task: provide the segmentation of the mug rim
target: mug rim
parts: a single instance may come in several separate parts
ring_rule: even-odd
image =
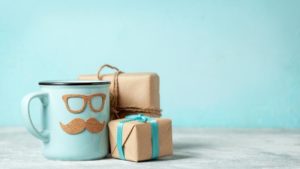
[[[40,80],[39,85],[44,86],[42,85],[47,86],[76,86],[81,85],[79,86],[84,85],[103,85],[112,83],[109,81],[104,81],[100,80],[96,81],[77,80],[51,80],[49,81],[41,81]]]

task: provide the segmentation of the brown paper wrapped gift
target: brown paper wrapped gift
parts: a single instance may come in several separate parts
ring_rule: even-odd
[[[151,138],[152,134],[151,127],[150,123],[146,123],[135,121],[131,121],[125,123],[123,127],[123,132],[122,139],[124,154],[126,160],[135,161],[141,161],[150,160],[152,157],[152,142]],[[172,132],[172,123],[170,119],[158,118],[154,118],[158,124],[159,148],[159,157],[167,156],[172,155],[173,151]],[[108,123],[109,129],[109,133],[111,153],[112,157],[119,158],[119,155],[117,147],[117,127],[120,121],[125,119],[119,119],[117,120],[113,120]]]
[[[110,91],[111,95],[111,113],[112,119],[116,119],[125,117],[126,115],[133,114],[142,113],[149,116],[156,117],[160,117],[160,106],[159,83],[159,76],[155,73],[124,73],[120,71],[116,68],[112,66],[108,65],[103,65],[98,72],[98,74],[90,75],[80,75],[79,80],[104,80],[111,81]],[[106,67],[117,70],[115,74],[108,74],[100,75],[101,70]]]

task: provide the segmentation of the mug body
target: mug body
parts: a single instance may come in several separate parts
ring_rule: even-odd
[[[45,157],[52,159],[63,160],[90,160],[104,158],[108,153],[108,135],[107,124],[109,121],[109,100],[109,82],[101,81],[85,83],[80,81],[68,82],[63,82],[54,81],[50,82],[39,82],[42,91],[48,93],[47,104],[44,108],[45,109],[44,116],[44,133],[48,134],[49,140],[44,143],[43,153]]]

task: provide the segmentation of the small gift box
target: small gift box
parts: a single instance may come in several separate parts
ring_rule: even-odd
[[[172,134],[172,125],[170,119],[158,118],[153,118],[139,114],[137,115],[130,115],[123,119],[113,120],[108,123],[109,129],[111,153],[112,157],[121,159],[125,160],[136,161],[136,162],[159,158],[165,156],[172,155],[173,151]]]
[[[98,74],[88,75],[80,75],[78,80],[104,80],[111,81],[110,91],[111,95],[111,118],[114,119],[123,118],[127,115],[141,113],[148,116],[156,117],[160,117],[161,113],[160,106],[159,81],[159,76],[155,73],[124,73],[117,68],[113,66],[107,64],[100,67]],[[101,74],[101,71],[105,68],[109,68],[117,72],[113,74]]]

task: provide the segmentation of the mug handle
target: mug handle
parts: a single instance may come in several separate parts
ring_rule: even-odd
[[[44,142],[48,142],[49,140],[49,136],[47,133],[43,133],[37,130],[32,121],[30,111],[30,105],[32,100],[36,98],[39,98],[42,104],[43,110],[44,111],[48,104],[48,93],[44,92],[35,92],[27,95],[22,99],[21,107],[22,109],[22,114],[25,122],[25,126],[30,133],[37,138],[43,141]]]

